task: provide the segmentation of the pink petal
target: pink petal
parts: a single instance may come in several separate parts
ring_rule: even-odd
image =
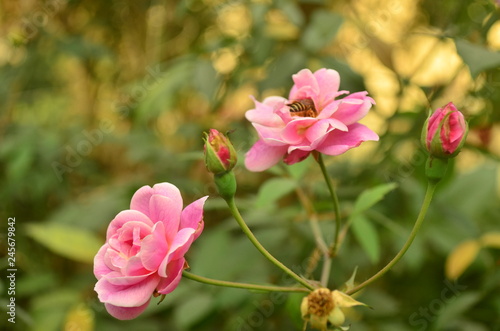
[[[170,242],[175,236],[179,228],[180,217],[182,210],[182,201],[177,200],[173,200],[166,196],[158,195],[155,194],[151,197],[150,202],[150,210],[151,218],[153,222],[163,222],[165,229],[165,235],[168,242]]]
[[[428,126],[427,139],[426,144],[427,142],[427,146],[429,149],[432,141],[432,140],[436,133],[441,123],[446,115],[444,111],[441,109],[437,109],[431,116],[428,121]]]
[[[461,141],[465,131],[465,121],[463,116],[462,113],[461,113],[457,111],[452,113],[449,118],[449,126],[450,128],[449,139],[451,143],[459,142]]]
[[[298,150],[308,152],[310,152],[314,150],[313,146],[308,142],[306,143],[308,144],[301,145],[297,145],[289,146],[288,151],[287,149],[287,154],[291,154],[293,152]],[[288,155],[284,157],[286,158],[290,157]]]
[[[287,123],[294,119],[294,116],[291,115],[290,110],[288,106],[284,105],[284,106],[275,110],[275,113],[281,118],[282,122],[279,126],[281,128]],[[287,101],[286,104],[291,103]]]
[[[160,183],[156,184],[153,186],[154,194],[158,194],[167,197],[173,201],[174,205],[181,206],[182,209],[183,201],[180,191],[175,185],[169,183],[163,182],[165,183]]]
[[[343,123],[337,120],[333,119],[326,119],[318,121],[305,132],[305,135],[310,142],[313,143],[318,141],[324,138],[327,134],[336,129],[343,131],[348,131],[347,126]]]
[[[152,271],[145,268],[142,262],[141,257],[137,256],[132,256],[134,257],[129,258],[128,262],[125,267],[122,271],[124,275],[129,276],[135,277],[138,276],[142,276],[151,274]]]
[[[148,302],[154,290],[160,281],[160,277],[156,274],[152,274],[143,281],[133,285],[113,285],[105,278],[101,278],[96,284],[94,289],[98,293],[98,297],[101,302],[108,303],[116,306],[125,307],[138,307]]]
[[[161,183],[154,185],[152,189],[148,186],[144,186],[139,189],[133,196],[131,202],[131,209],[140,211],[149,216],[150,210],[149,212],[150,203],[149,201],[154,194],[157,194],[165,196],[173,200],[175,204],[182,205],[182,198],[179,191],[177,187],[169,183]]]
[[[317,102],[316,98],[321,90],[315,77],[309,69],[304,69],[293,75],[292,78],[295,83],[291,89],[289,99],[292,100],[297,100],[301,99],[310,98]]]
[[[378,135],[363,125],[358,123],[355,123],[348,127],[349,131],[345,132],[339,130],[335,130],[329,133],[327,137],[320,146],[318,146],[317,150],[322,153],[329,155],[339,155],[343,153],[352,148],[359,146],[362,142],[370,140],[377,141],[379,139]]]
[[[150,227],[153,227],[153,222],[144,214],[138,211],[134,210],[126,210],[119,213],[110,223],[108,227],[107,232],[106,238],[109,239],[120,229],[128,222],[141,222]]]
[[[105,307],[109,314],[114,317],[120,320],[130,320],[135,318],[141,314],[147,307],[149,303],[150,299],[147,302],[140,306],[136,307],[123,307],[115,306],[111,304],[105,303]]]
[[[282,133],[282,137],[284,141],[288,144],[292,145],[301,144],[305,139],[305,134],[308,129],[319,120],[307,117],[305,118],[298,117],[287,124]]]
[[[112,239],[116,240],[120,243],[121,247],[126,246],[130,246],[130,244],[135,245],[140,245],[140,241],[146,236],[151,233],[152,229],[150,225],[140,221],[130,221],[123,224],[122,226],[112,238]],[[121,251],[124,253],[129,253],[127,252]]]
[[[462,113],[458,111],[453,111],[445,122],[441,130],[441,139],[444,150],[451,154],[454,153],[457,148],[460,144],[462,140],[465,133],[466,129],[465,121]]]
[[[144,274],[140,275],[125,275],[120,272],[114,271],[103,277],[109,284],[119,286],[132,286],[140,283],[146,280],[149,276],[154,273],[150,271],[144,270]]]
[[[149,185],[145,185],[137,190],[134,194],[131,200],[130,207],[130,209],[139,211],[145,214],[145,215],[149,215],[149,200],[154,193],[154,190]]]
[[[317,117],[317,119],[324,119],[329,118],[337,111],[339,106],[341,102],[341,100],[335,100],[325,105],[321,110]]]
[[[270,146],[266,144],[261,140],[258,140],[246,154],[245,161],[245,165],[248,170],[256,172],[263,171],[273,166],[279,162],[286,153],[287,146]]]
[[[166,277],[165,273],[171,261],[176,260],[183,257],[184,255],[189,249],[191,245],[194,240],[194,236],[195,230],[191,228],[186,228],[179,231],[179,232],[171,246],[168,255],[164,259],[160,265],[158,269],[158,274],[162,277]]]
[[[128,256],[126,256],[118,251],[112,248],[109,248],[105,253],[104,259],[104,263],[110,268],[115,271],[116,271],[120,270],[126,266]]]
[[[331,69],[327,69],[323,68],[318,70],[314,73],[314,77],[316,78],[319,89],[319,103],[323,106],[329,103],[335,99],[339,95],[338,91],[340,83],[340,77],[337,71]]]
[[[308,157],[310,153],[309,151],[300,150],[296,149],[298,150],[295,150],[289,154],[288,153],[284,159],[284,162],[289,165],[291,165],[293,164],[301,161]]]
[[[372,98],[366,96],[367,92],[359,92],[350,95],[341,100],[337,110],[332,116],[347,125],[355,123],[361,119],[366,116],[372,105],[374,103]]]
[[[261,103],[252,97],[255,103],[256,108],[250,110],[245,113],[245,117],[251,122],[270,127],[275,127],[282,126],[283,122],[281,118],[275,112],[276,109],[282,108],[287,101],[285,98],[279,97],[268,97]]]
[[[164,223],[160,222],[155,225],[152,234],[144,238],[142,242],[140,253],[140,257],[142,265],[147,269],[152,271],[156,271],[167,254],[168,252],[168,243],[165,234],[165,230]],[[175,236],[172,237],[172,241]]]
[[[107,274],[113,271],[105,262],[105,255],[109,247],[107,244],[104,244],[99,250],[94,258],[94,263],[93,270],[95,277],[99,280],[102,276]]]
[[[197,200],[190,204],[182,211],[181,215],[181,219],[180,223],[179,230],[186,228],[190,228],[195,229],[195,239],[200,235],[203,228],[203,210],[204,204],[208,196],[206,196]]]
[[[178,285],[182,277],[182,272],[184,268],[185,260],[184,258],[180,258],[180,259],[173,261],[170,263],[166,272],[167,276],[166,278],[162,278],[157,288],[158,293],[163,294],[167,294],[172,292]]]
[[[275,146],[281,146],[286,144],[283,140],[281,136],[281,133],[283,129],[280,127],[269,127],[263,126],[259,124],[253,123],[253,125],[258,133],[259,134],[259,138],[265,141],[268,145]]]

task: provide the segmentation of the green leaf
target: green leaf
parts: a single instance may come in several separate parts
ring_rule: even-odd
[[[375,228],[371,222],[361,214],[358,214],[352,218],[352,222],[351,227],[353,231],[355,237],[367,254],[373,264],[378,262],[380,258],[380,240],[377,232]]]
[[[497,175],[496,166],[491,163],[487,163],[469,172],[457,177],[452,183],[440,192],[436,199],[438,201],[453,207],[457,214],[467,216],[471,222],[475,223],[476,219],[480,220],[486,211],[491,210],[498,206],[498,199],[493,198],[497,196],[496,189]]]
[[[107,225],[115,216],[120,211],[127,208],[129,204],[129,197],[122,193],[128,190],[128,186],[113,186],[106,190],[98,189],[89,194],[84,198],[68,202],[53,212],[47,220],[52,224],[57,223],[72,227],[82,228],[96,232],[106,228]]]
[[[189,262],[191,269],[194,273],[208,277],[214,277],[222,279],[229,278],[234,270],[234,266],[227,265],[227,258],[226,253],[228,252],[232,252],[232,244],[230,240],[230,234],[226,231],[205,231],[200,239],[196,242],[191,253]],[[221,256],[226,256],[226,258],[222,259],[218,258]]]
[[[202,293],[197,294],[192,296],[177,307],[175,314],[176,323],[181,330],[186,330],[193,326],[197,323],[201,321],[204,317],[208,316],[215,306],[214,303],[214,297],[208,294]]]
[[[443,307],[436,316],[437,320],[435,323],[435,330],[443,330],[445,326],[449,325],[451,322],[456,320],[472,309],[482,298],[482,294],[478,292],[464,292],[467,286],[457,283],[453,283],[445,283],[447,290],[445,300],[441,300]],[[443,289],[441,293],[445,293]]]
[[[289,86],[293,83],[291,76],[307,66],[307,57],[302,49],[291,47],[290,49],[278,54],[270,66],[269,69],[267,78],[261,83],[260,90],[263,91],[267,89],[279,88],[283,88],[283,86]]]
[[[484,70],[494,68],[500,66],[500,52],[495,52],[491,51],[484,47],[480,45],[473,44],[465,40],[461,39],[455,39],[455,42],[458,54],[462,57],[463,61],[467,64],[470,70],[472,77],[475,77]]]
[[[325,10],[318,10],[313,13],[310,25],[307,27],[302,36],[301,43],[305,49],[306,49],[310,52],[316,52],[329,44],[331,40],[335,37],[339,29],[343,22],[342,16]]]
[[[292,165],[287,167],[288,170],[290,174],[294,179],[298,181],[298,180],[302,179],[311,165],[313,158],[308,158],[301,162],[298,162]]]
[[[304,322],[301,316],[301,310],[300,308],[302,301],[307,294],[301,293],[288,293],[285,304],[285,309],[289,317],[296,327],[297,330],[301,330],[304,324]],[[279,295],[285,295],[284,293]]]
[[[70,307],[77,303],[81,294],[77,291],[63,288],[50,291],[37,296],[31,300],[32,312],[32,316],[34,320],[32,331],[54,331],[63,329],[62,327],[66,314]]]
[[[370,189],[364,191],[358,198],[355,203],[353,211],[352,216],[363,212],[371,207],[381,200],[388,193],[396,188],[398,184],[392,183],[387,184],[383,184]]]
[[[296,188],[297,184],[295,180],[284,178],[273,178],[264,183],[259,190],[256,203],[257,207],[263,207],[268,206],[272,204],[282,197],[291,192]]]
[[[55,253],[73,260],[86,263],[92,263],[95,255],[103,243],[90,231],[75,227],[59,224],[45,223],[47,224],[27,224],[27,234],[35,240]]]
[[[220,78],[217,74],[217,71],[213,67],[211,61],[205,60],[199,60],[195,65],[193,74],[194,76],[192,81],[195,88],[206,97],[211,101],[215,95],[215,94],[219,87],[220,83]]]

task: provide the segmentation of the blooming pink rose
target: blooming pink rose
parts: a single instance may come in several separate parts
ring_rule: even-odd
[[[339,155],[352,148],[359,146],[362,142],[370,140],[378,140],[378,135],[363,125],[356,122],[364,117],[375,102],[364,92],[351,93],[340,99],[335,99],[348,91],[338,91],[340,82],[339,74],[335,70],[327,69],[321,69],[313,73],[305,68],[293,76],[294,85],[290,92],[289,99],[274,96],[266,98],[262,103],[255,100],[255,108],[246,112],[246,117],[258,131],[259,139],[246,155],[245,166],[252,171],[262,171],[268,169],[283,159],[285,163],[292,164],[307,158],[311,152],[315,151],[329,155]]]
[[[462,113],[458,111],[454,104],[450,102],[442,108],[438,108],[433,114],[431,114],[425,123],[422,133],[422,143],[431,155],[440,158],[446,158],[455,156],[460,150],[465,141],[468,129],[468,126]]]
[[[173,184],[161,183],[153,186],[143,186],[133,195],[129,210],[122,211],[112,220],[107,229],[106,242],[97,253],[94,260],[94,273],[98,281],[95,287],[99,300],[104,303],[107,310],[114,317],[122,320],[133,319],[145,310],[153,294],[168,294],[176,288],[182,276],[182,272],[186,265],[184,256],[192,243],[203,231],[203,206],[207,196],[190,204],[183,211],[183,202],[180,192]]]

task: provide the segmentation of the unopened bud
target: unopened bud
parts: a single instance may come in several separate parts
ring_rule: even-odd
[[[214,129],[210,129],[208,134],[205,133],[205,139],[204,137],[205,144],[204,148],[205,156],[205,163],[208,171],[216,175],[220,175],[229,171],[236,165],[237,159],[237,154],[231,142],[225,135]]]
[[[435,112],[428,117],[424,125],[421,138],[423,146],[428,152],[431,157],[438,158],[448,158],[456,156],[460,151],[465,141],[468,131],[468,125],[464,118],[463,114],[456,108],[454,104],[450,102],[442,108],[438,108]]]

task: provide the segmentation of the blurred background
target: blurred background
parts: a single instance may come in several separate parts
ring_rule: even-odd
[[[380,135],[380,142],[368,142],[342,156],[325,158],[338,190],[343,215],[347,218],[358,195],[368,188],[395,182],[399,186],[366,212],[347,237],[331,274],[331,288],[341,286],[358,266],[357,281],[368,278],[392,258],[405,241],[420,208],[426,181],[422,173],[425,157],[419,143],[420,131],[429,110],[453,101],[471,123],[468,141],[440,187],[418,238],[403,260],[388,274],[355,297],[374,308],[356,308],[347,312],[352,331],[459,330],[475,331],[500,330],[500,166],[500,9],[495,1],[367,0],[345,1],[311,0],[296,1],[236,0],[171,1],[27,0],[0,2],[0,131],[1,269],[8,268],[6,237],[9,218],[15,218],[16,260],[16,330],[302,330],[299,305],[303,295],[266,294],[202,285],[186,279],[158,306],[155,298],[146,312],[134,321],[118,321],[108,315],[93,289],[96,280],[92,272],[93,255],[104,242],[107,224],[120,211],[128,208],[131,195],[141,186],[167,181],[182,189],[185,204],[210,194],[205,213],[206,229],[187,255],[193,273],[225,280],[292,285],[281,272],[261,257],[237,227],[216,192],[202,160],[202,133],[212,127],[229,134],[242,159],[257,137],[243,113],[253,107],[250,94],[260,100],[269,95],[287,96],[292,83],[291,75],[303,69],[335,68],[341,75],[341,89],[353,92],[367,90],[377,104],[363,122]],[[295,192],[300,189],[309,196],[319,214],[321,226],[327,239],[333,238],[333,215],[328,193],[317,164],[311,159],[291,167],[277,166],[263,173],[249,173],[242,164],[236,170],[238,185],[237,202],[254,233],[275,256],[302,274],[318,278],[321,266],[306,214]],[[8,279],[2,271],[0,300],[2,309],[1,328],[13,328],[6,313]]]

